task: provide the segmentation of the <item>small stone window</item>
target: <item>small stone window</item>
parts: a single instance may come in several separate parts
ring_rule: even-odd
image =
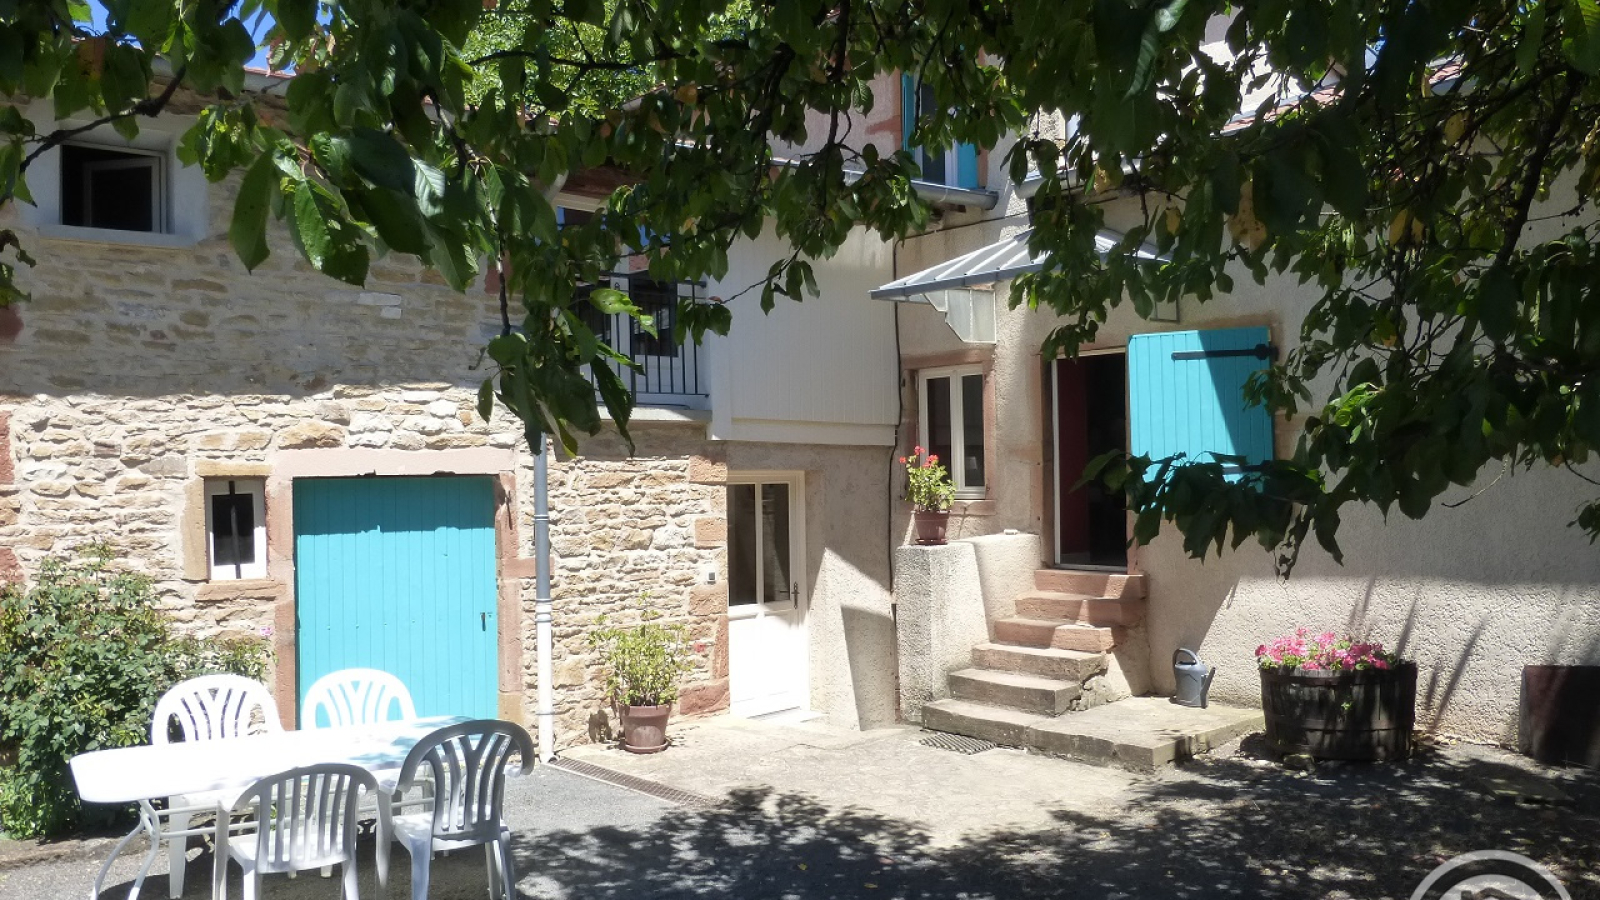
[[[207,479],[205,486],[205,506],[209,575],[212,580],[262,579],[266,577],[265,483],[263,479],[243,478]]]
[[[160,233],[167,232],[165,161],[163,154],[135,149],[115,149],[86,145],[66,144],[61,149],[60,173],[61,177],[60,212],[63,225],[127,231]]]

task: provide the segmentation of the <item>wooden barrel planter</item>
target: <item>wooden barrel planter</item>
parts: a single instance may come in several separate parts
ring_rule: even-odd
[[[1317,759],[1350,760],[1400,760],[1410,756],[1412,731],[1415,723],[1416,665],[1407,661],[1385,670],[1338,671],[1260,670],[1267,743],[1278,753],[1305,753]]]

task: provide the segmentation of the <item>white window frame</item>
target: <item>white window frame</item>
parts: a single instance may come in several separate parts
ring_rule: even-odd
[[[41,155],[28,170],[28,181],[35,203],[16,206],[21,224],[47,239],[134,247],[179,248],[192,246],[213,235],[208,182],[198,165],[185,165],[177,156],[177,145],[182,134],[194,121],[193,116],[165,115],[140,123],[140,134],[132,140],[125,139],[108,126],[95,127],[76,136],[71,143],[131,154],[150,155],[160,162],[160,229],[150,232],[62,225],[61,148],[55,147]],[[25,111],[32,121],[54,123],[54,129],[81,129],[94,123],[79,119],[56,120],[49,101],[31,103]]]
[[[124,146],[112,146],[80,142],[69,142],[66,146],[113,152],[124,155],[125,159],[105,160],[85,164],[83,168],[84,182],[82,186],[83,201],[82,218],[88,220],[93,206],[92,175],[100,172],[130,170],[149,171],[152,184],[152,199],[151,220],[153,227],[149,234],[171,234],[167,210],[169,204],[165,153]],[[67,210],[63,208],[59,212],[64,219]],[[67,226],[95,229],[97,226]]]
[[[988,391],[987,376],[982,364],[920,369],[918,375],[919,421],[918,426],[919,444],[925,448],[930,446],[928,411],[928,381],[938,378],[949,378],[951,386],[951,459],[945,462],[955,488],[955,500],[982,500],[988,496],[987,456],[991,451],[986,421],[981,424],[985,438],[984,485],[970,487],[965,484],[965,475],[964,408],[960,391],[961,378],[968,376],[978,376],[984,392]]]
[[[206,479],[204,485],[204,503],[208,573],[211,581],[224,581],[262,579],[267,578],[267,541],[265,523],[265,478],[245,477],[238,478],[218,477]],[[212,498],[230,494],[230,483],[234,494],[250,494],[254,500],[252,505],[254,516],[253,528],[254,562],[246,565],[217,565],[216,533],[213,521]]]

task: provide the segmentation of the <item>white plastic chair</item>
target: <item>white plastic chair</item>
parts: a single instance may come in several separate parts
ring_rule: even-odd
[[[366,668],[352,668],[332,672],[316,680],[307,691],[301,718],[301,727],[308,729],[324,727],[319,721],[319,713],[326,715],[328,728],[381,723],[393,719],[407,720],[417,718],[415,706],[409,691],[396,675],[381,670]]]
[[[418,775],[432,779],[432,810],[402,815],[383,814],[387,832],[408,851],[412,862],[412,900],[426,900],[433,852],[450,851],[483,844],[485,848],[491,897],[514,898],[516,880],[510,846],[510,832],[503,820],[505,778],[510,758],[519,755],[523,769],[533,766],[534,742],[523,728],[505,721],[475,720],[443,728],[420,740],[408,755],[397,783],[383,785],[384,793],[394,796],[412,786]]]
[[[282,730],[278,709],[264,685],[245,677],[228,674],[216,674],[187,680],[173,687],[158,700],[151,728],[151,744],[169,744],[172,725],[175,721],[185,741],[211,741]],[[215,810],[216,795],[193,796],[181,795],[168,798],[165,814],[170,822],[165,834],[169,844],[169,898],[177,900],[183,891],[188,836],[205,833],[192,828],[193,819]]]
[[[213,888],[214,900],[226,900],[228,862],[237,862],[242,869],[245,900],[256,900],[264,874],[285,873],[341,865],[344,900],[360,900],[356,859],[359,824],[357,810],[363,790],[374,796],[379,789],[375,778],[361,767],[344,764],[324,764],[290,770],[261,780],[244,792],[234,804],[230,813],[253,813],[255,833],[232,839],[228,814],[220,814],[216,825]],[[379,835],[377,868],[381,895],[387,863],[388,842]]]

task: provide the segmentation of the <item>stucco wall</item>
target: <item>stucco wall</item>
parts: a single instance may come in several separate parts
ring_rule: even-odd
[[[770,443],[731,442],[726,446],[729,473],[797,472],[804,473],[807,568],[811,594],[806,618],[811,706],[834,724],[865,729],[894,722],[894,625],[889,588],[890,562],[887,546],[889,495],[889,448],[825,447]]]

